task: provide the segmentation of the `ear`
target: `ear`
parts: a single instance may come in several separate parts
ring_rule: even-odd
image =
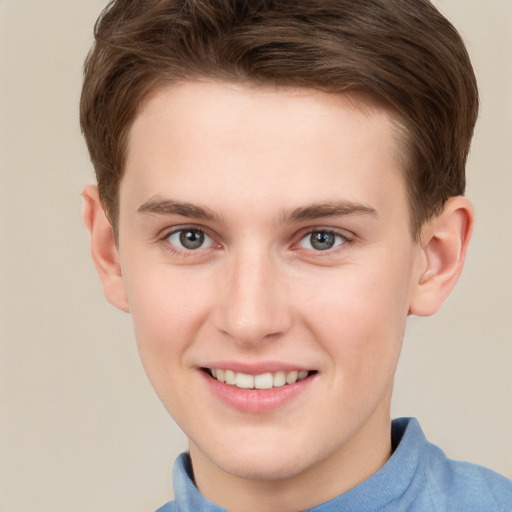
[[[413,290],[409,312],[414,315],[423,316],[433,315],[441,306],[454,287],[462,271],[467,248],[470,240],[474,222],[474,212],[471,203],[466,197],[457,196],[448,200],[440,214],[427,223],[422,232],[421,242],[422,250],[422,261]]]
[[[91,254],[99,276],[102,283],[105,296],[112,305],[125,312],[129,311],[118,252],[112,227],[104,212],[99,196],[97,187],[90,185],[83,190],[82,195],[84,201],[82,215],[83,221],[90,235],[91,245]]]

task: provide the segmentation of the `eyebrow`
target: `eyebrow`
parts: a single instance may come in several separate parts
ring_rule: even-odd
[[[297,222],[317,219],[327,217],[335,217],[351,215],[360,215],[360,214],[373,216],[379,218],[378,212],[375,209],[364,203],[357,203],[349,201],[332,201],[334,202],[319,203],[304,207],[300,207],[293,210],[284,212],[281,220],[285,223],[290,222]]]
[[[200,220],[218,221],[220,220],[219,216],[206,207],[204,207],[185,202],[181,202],[165,198],[154,196],[147,201],[136,210],[140,214],[177,215]]]
[[[279,220],[283,223],[291,223],[312,220],[329,217],[336,217],[352,215],[370,215],[375,217],[379,217],[377,211],[368,205],[363,203],[357,203],[349,201],[333,201],[327,202],[319,203],[284,211]],[[176,201],[171,199],[154,196],[147,201],[138,208],[137,212],[142,215],[150,214],[163,215],[178,215],[195,219],[221,222],[222,220],[220,216],[208,208],[190,203]]]

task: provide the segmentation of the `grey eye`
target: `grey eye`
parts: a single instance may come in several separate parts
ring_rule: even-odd
[[[169,235],[168,239],[171,244],[179,248],[179,249],[194,250],[210,246],[213,242],[213,240],[201,230],[189,228],[177,231]]]
[[[301,240],[299,244],[301,248],[310,249],[317,251],[325,251],[342,245],[345,241],[344,237],[341,235],[330,231],[320,230],[309,233]]]

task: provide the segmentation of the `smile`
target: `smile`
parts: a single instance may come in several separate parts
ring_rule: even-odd
[[[231,370],[217,369],[207,369],[210,375],[219,382],[242,389],[257,389],[262,390],[282,387],[288,385],[290,385],[307,378],[310,372],[306,371],[283,371],[269,372],[256,375],[248,374]]]

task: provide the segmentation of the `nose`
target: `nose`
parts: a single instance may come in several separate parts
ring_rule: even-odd
[[[223,334],[228,336],[239,344],[247,347],[258,346],[263,342],[275,339],[290,329],[292,321],[291,309],[287,299],[288,295],[282,270],[278,262],[267,253],[254,254],[254,250],[251,255],[245,254],[234,255],[226,266],[222,281],[219,285],[219,298],[215,317],[217,327]]]

